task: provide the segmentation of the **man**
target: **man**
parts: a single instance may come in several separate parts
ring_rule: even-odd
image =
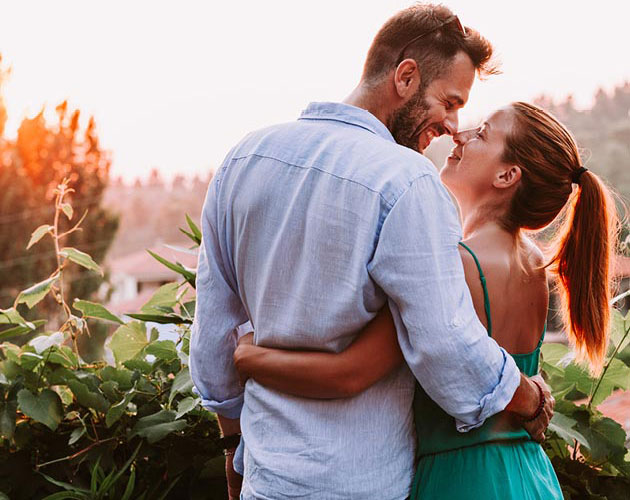
[[[455,417],[462,432],[481,425],[486,418],[506,408],[526,418],[539,414],[528,426],[529,433],[540,440],[552,411],[553,399],[520,374],[511,357],[488,336],[473,309],[457,248],[461,233],[456,211],[432,164],[420,154],[434,137],[458,131],[458,111],[466,102],[476,73],[490,73],[491,45],[475,31],[463,28],[452,12],[443,6],[417,5],[395,15],[380,29],[369,51],[360,84],[343,103],[312,103],[297,121],[252,133],[231,150],[209,187],[202,218],[203,236],[197,279],[197,309],[191,344],[191,374],[207,408],[217,412],[224,434],[244,433],[244,476],[242,499],[406,499],[413,476],[414,446],[412,402],[415,377],[434,400]],[[256,344],[279,348],[341,351],[387,301],[395,319],[400,344],[408,365],[353,398],[338,400],[310,400],[277,393],[249,380],[243,392],[232,360],[237,326],[250,320],[256,331]]]

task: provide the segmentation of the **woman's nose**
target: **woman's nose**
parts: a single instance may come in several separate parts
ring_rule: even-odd
[[[453,135],[453,139],[456,144],[459,145],[465,145],[475,133],[475,129],[467,129],[469,130],[460,131]]]

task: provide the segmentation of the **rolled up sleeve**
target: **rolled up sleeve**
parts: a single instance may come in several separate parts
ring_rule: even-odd
[[[218,213],[217,185],[220,181],[217,174],[210,185],[202,213],[202,243],[199,256],[196,284],[197,302],[190,343],[190,370],[192,379],[204,407],[228,418],[239,418],[243,403],[243,391],[233,361],[233,356],[236,346],[235,328],[248,320],[226,261],[226,241],[220,241],[218,227],[220,221]]]
[[[448,194],[435,174],[427,173],[417,178],[398,199],[385,218],[374,255],[368,267],[371,276],[387,295],[397,329],[398,339],[406,361],[422,387],[437,404],[455,418],[458,430],[465,431],[478,427],[490,416],[504,409],[511,399],[520,382],[520,373],[511,356],[490,337],[476,315],[465,280],[462,262],[458,250],[461,232],[456,210]]]

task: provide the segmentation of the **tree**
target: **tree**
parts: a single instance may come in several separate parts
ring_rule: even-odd
[[[26,252],[30,235],[35,228],[49,222],[53,210],[51,202],[54,196],[54,189],[64,178],[68,178],[74,191],[69,198],[76,212],[69,205],[61,224],[62,230],[68,230],[85,214],[83,230],[70,235],[68,244],[91,254],[99,263],[103,260],[118,227],[118,217],[101,206],[102,196],[109,179],[110,157],[100,148],[94,119],[90,118],[85,128],[80,127],[80,111],[69,109],[66,101],[56,107],[57,119],[52,123],[47,123],[43,110],[34,117],[23,119],[15,140],[0,140],[0,221],[0,308],[8,308],[12,303],[12,296],[26,284],[40,281],[48,276],[56,266],[54,250],[51,241]],[[70,270],[68,301],[77,296],[87,298],[97,289],[102,281],[101,277],[74,267]],[[50,309],[51,301],[42,304],[42,309]],[[4,108],[0,100],[0,125]],[[0,85],[6,72],[0,71]]]

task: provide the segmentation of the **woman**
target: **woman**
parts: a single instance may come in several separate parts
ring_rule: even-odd
[[[582,167],[576,143],[566,128],[544,110],[519,101],[492,114],[480,128],[459,133],[454,138],[456,144],[441,173],[442,180],[456,198],[461,211],[464,239],[459,245],[465,274],[476,311],[490,335],[513,356],[522,373],[536,375],[548,307],[547,268],[557,274],[566,329],[580,359],[588,361],[594,373],[601,369],[606,348],[609,313],[609,262],[616,235],[616,214],[609,192],[596,175]],[[414,407],[417,431],[419,461],[411,498],[558,499],[563,497],[553,469],[542,449],[506,412],[488,419],[482,427],[461,435],[456,431],[453,419],[442,410],[417,386]],[[235,363],[244,380],[249,377],[278,390],[300,396],[322,398],[350,396],[360,392],[398,366],[403,361],[388,308],[383,309],[346,350],[340,353],[293,352],[256,347],[249,335],[242,340],[235,354]],[[546,264],[541,251],[523,232],[544,229],[562,212],[561,222],[553,240],[551,261]]]

